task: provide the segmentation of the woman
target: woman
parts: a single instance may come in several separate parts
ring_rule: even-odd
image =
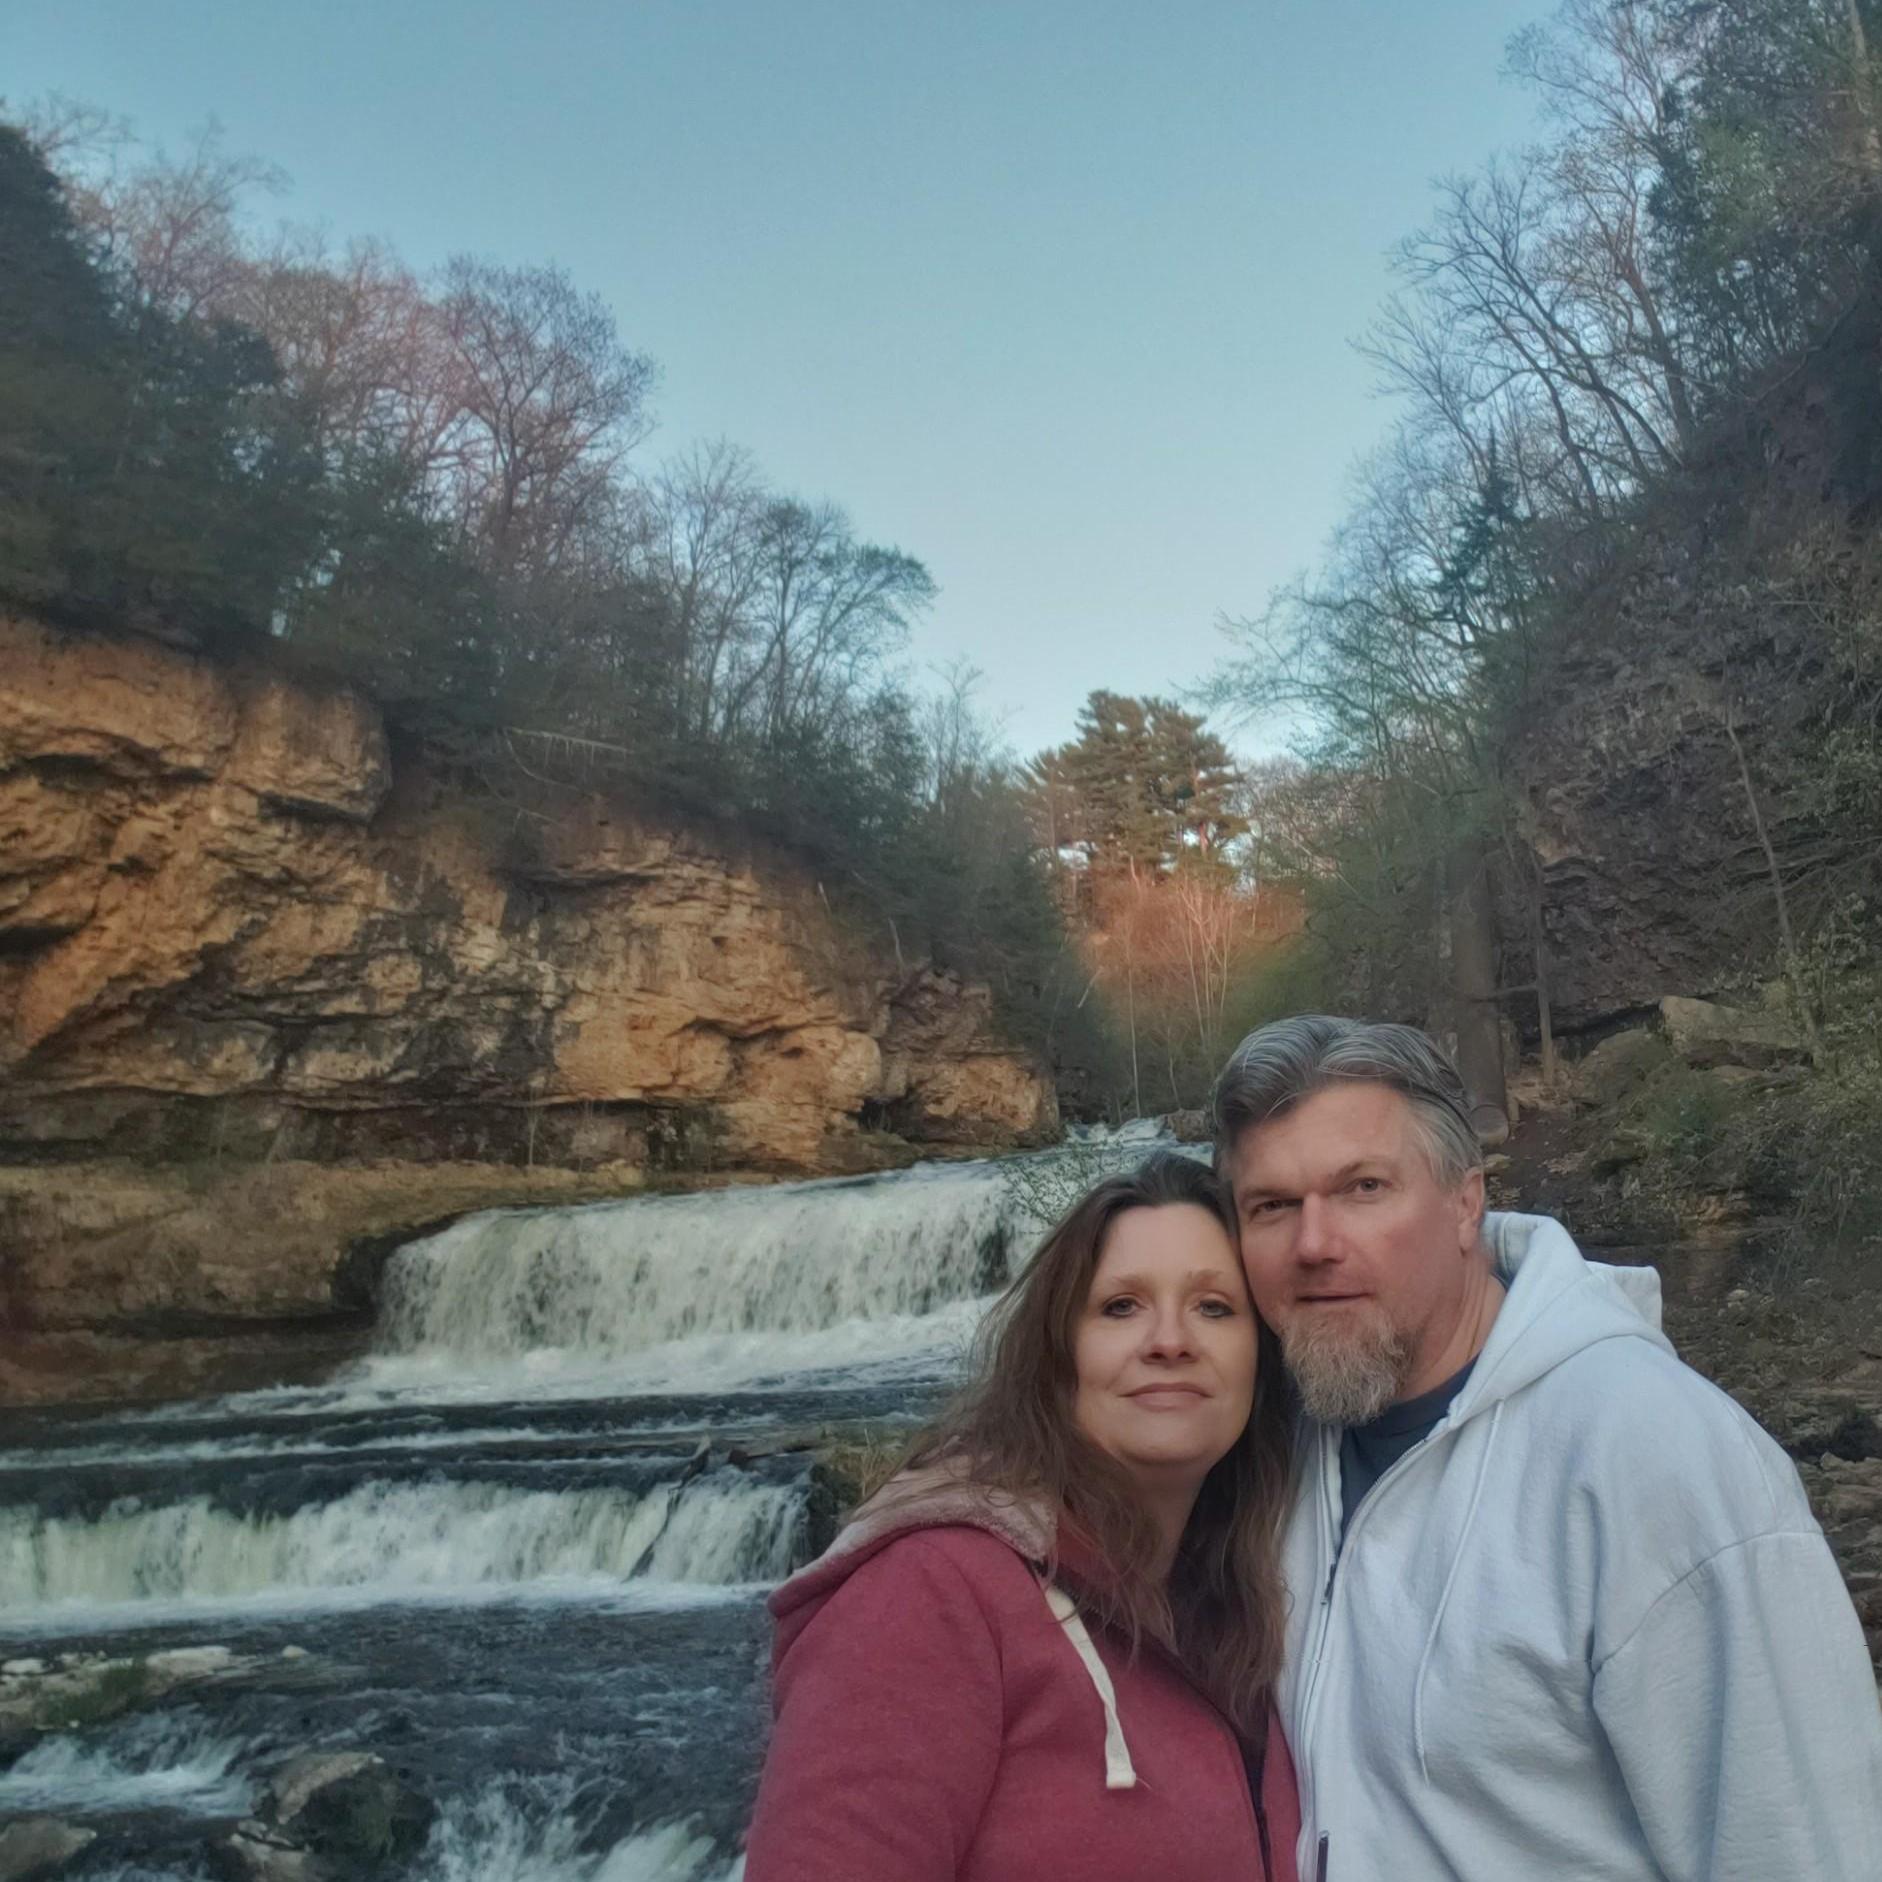
[[[1167,1152],[1094,1187],[1058,1223],[990,1321],[978,1382],[824,1555],[773,1595],[775,1727],[748,1846],[747,1882],[1143,1882],[1293,1882],[1298,1809],[1291,1764],[1267,1702],[1279,1655],[1283,1597],[1274,1540],[1288,1480],[1290,1435],[1281,1364],[1247,1296],[1226,1195],[1203,1165]]]

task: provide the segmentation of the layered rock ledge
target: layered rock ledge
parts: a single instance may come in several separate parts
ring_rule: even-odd
[[[244,1172],[311,1165],[500,1166],[499,1201],[559,1170],[618,1191],[646,1178],[737,1170],[807,1173],[867,1167],[882,1143],[1009,1146],[1055,1133],[1056,1101],[1043,1071],[1001,1037],[988,991],[877,949],[845,923],[804,868],[573,789],[526,813],[466,783],[441,751],[394,743],[374,702],[147,642],[70,634],[0,617],[0,1163],[12,1166],[0,1209],[0,1303],[16,1335],[109,1331],[127,1292],[191,1321],[203,1287],[158,1282],[157,1271],[218,1275],[211,1304],[224,1318],[266,1320],[309,1313],[308,1272],[338,1273],[346,1245],[333,1237],[282,1286],[227,1213],[228,1244],[176,1248],[177,1220]],[[406,1182],[388,1219],[442,1214]],[[162,1194],[135,1208],[125,1198],[140,1183]],[[450,1179],[449,1193],[494,1185]]]

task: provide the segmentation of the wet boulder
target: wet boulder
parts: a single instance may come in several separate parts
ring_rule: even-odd
[[[341,1882],[340,1873],[296,1843],[257,1820],[243,1821],[230,1835],[212,1847],[215,1873],[227,1882]]]
[[[95,1832],[46,1816],[19,1819],[0,1829],[0,1882],[33,1882],[58,1875],[70,1861],[95,1840]]]
[[[400,1865],[411,1858],[424,1843],[435,1814],[435,1806],[405,1783],[382,1758],[363,1752],[304,1753],[276,1771],[269,1783],[261,1815],[270,1828],[349,1875],[371,1873],[375,1867]]]

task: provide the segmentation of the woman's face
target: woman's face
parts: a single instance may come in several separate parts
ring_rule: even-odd
[[[1237,1442],[1251,1414],[1257,1363],[1257,1326],[1238,1255],[1220,1219],[1199,1204],[1172,1203],[1126,1209],[1109,1227],[1075,1334],[1075,1424],[1088,1439],[1139,1476],[1163,1486],[1201,1477]]]

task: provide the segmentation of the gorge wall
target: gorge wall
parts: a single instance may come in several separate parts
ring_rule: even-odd
[[[1874,385],[1882,362],[1882,310],[1868,307],[1714,436],[1674,484],[1647,501],[1632,548],[1587,588],[1571,628],[1540,653],[1528,692],[1537,703],[1513,729],[1503,760],[1520,797],[1522,829],[1541,868],[1539,900],[1557,1023],[1569,1032],[1599,1029],[1670,994],[1727,995],[1777,971],[1777,877],[1797,933],[1807,937],[1850,908],[1865,925],[1882,889],[1874,751],[1882,618],[1882,430],[1875,425]],[[1504,908],[1504,940],[1528,934],[1527,911]],[[1510,948],[1505,980],[1530,982],[1529,964]]]
[[[688,1125],[707,1133],[720,1161],[816,1169],[838,1160],[865,1109],[915,1138],[1005,1143],[1051,1129],[1054,1100],[1039,1072],[997,1037],[986,992],[927,972],[890,972],[843,931],[808,878],[721,853],[584,796],[533,833],[528,860],[505,860],[488,811],[473,823],[420,756],[395,767],[376,707],[349,693],[319,694],[143,643],[80,639],[0,621],[0,1144],[10,1151],[159,1146],[190,1130],[265,1136],[276,1156],[442,1149],[511,1155],[534,1127],[543,1160],[661,1160]]]
[[[920,1143],[1011,1145],[1055,1132],[1056,1100],[1042,1071],[1000,1037],[987,990],[870,951],[805,871],[634,815],[592,793],[562,793],[551,817],[468,799],[439,752],[394,750],[375,705],[145,641],[77,636],[0,620],[0,1300],[17,1333],[120,1329],[141,1312],[183,1323],[333,1312],[350,1236],[507,1194],[504,1183],[465,1183],[463,1166],[620,1187],[664,1171],[831,1171],[862,1167],[883,1131]],[[210,1247],[241,1232],[201,1198],[240,1182],[284,1201],[318,1192],[331,1222],[295,1257],[297,1220],[266,1250]],[[376,1177],[284,1187],[281,1172],[366,1164]],[[448,1190],[386,1178],[387,1167],[459,1169]],[[376,1185],[404,1201],[363,1217],[353,1202]]]

